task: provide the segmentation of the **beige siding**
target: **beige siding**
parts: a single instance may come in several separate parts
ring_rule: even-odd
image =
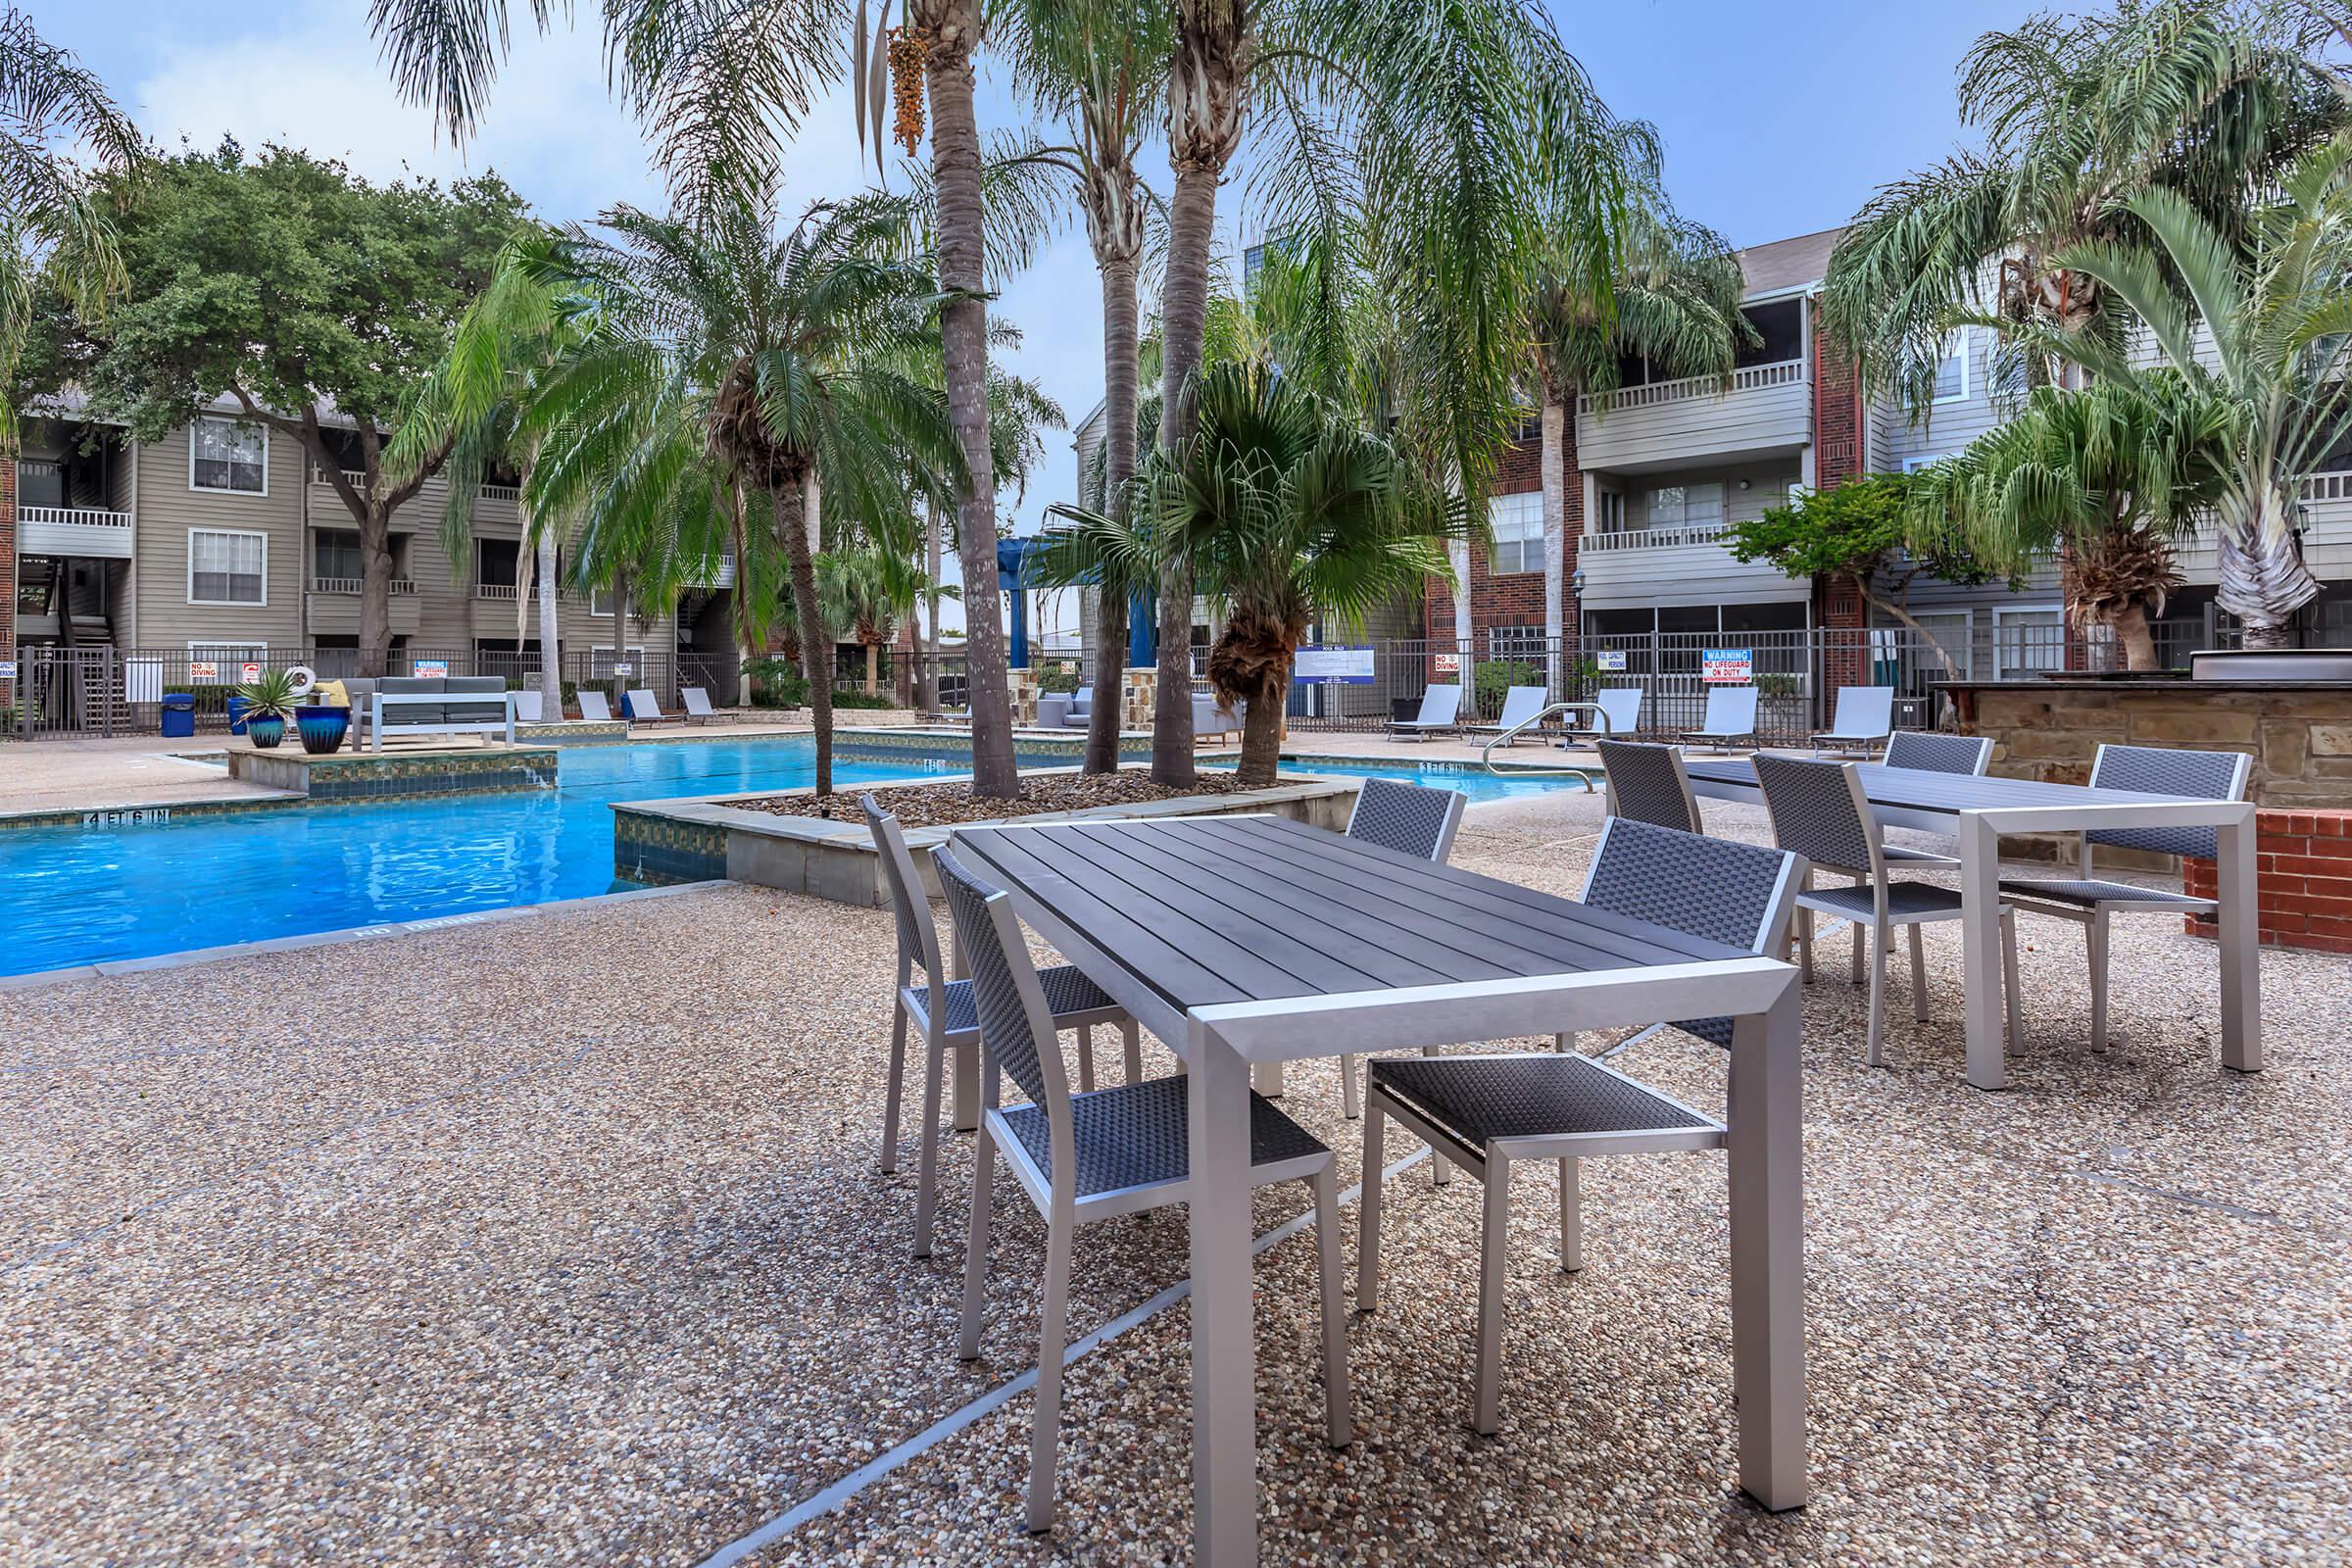
[[[297,443],[272,432],[268,447],[268,495],[262,496],[190,489],[191,429],[183,429],[137,447],[136,634],[141,647],[175,650],[196,639],[227,644],[258,643],[290,648],[300,645],[304,560],[301,504],[302,456]],[[267,537],[266,607],[193,605],[189,604],[189,535],[195,527],[259,532]]]
[[[1706,393],[1644,406],[1621,406],[1577,416],[1578,456],[1585,468],[1617,472],[1654,471],[1712,460],[1718,462],[1752,454],[1792,451],[1811,441],[1812,384],[1807,376],[1787,381],[1719,394]]]

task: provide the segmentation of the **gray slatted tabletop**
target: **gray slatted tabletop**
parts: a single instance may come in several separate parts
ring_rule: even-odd
[[[1271,816],[956,828],[953,847],[980,875],[1006,888],[1023,919],[1186,1059],[1189,1079],[1196,1561],[1218,1566],[1256,1561],[1255,1400],[1248,1102],[1252,1066],[1298,1058],[1550,1035],[1689,1016],[1734,1016],[1726,1136],[1734,1365],[1741,1488],[1772,1508],[1797,1507],[1806,1499],[1802,1276],[1800,1009],[1789,965]]]
[[[1971,1085],[1993,1091],[2005,1086],[2006,1074],[1997,979],[1999,892],[1998,842],[2002,835],[2076,833],[2093,829],[2208,826],[2217,829],[2223,1067],[2249,1072],[2262,1068],[2256,915],[2255,807],[2251,802],[2224,802],[1990,776],[1971,776],[1856,762],[1856,773],[1880,823],[1955,834],[1962,870],[1966,1073]],[[1750,802],[1762,800],[1753,767],[1745,759],[1685,758],[1685,766],[1694,794]]]

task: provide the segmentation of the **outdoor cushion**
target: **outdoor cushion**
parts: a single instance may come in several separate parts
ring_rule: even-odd
[[[454,697],[460,694],[483,694],[498,697],[498,701],[466,703],[453,701],[446,705],[444,723],[492,723],[504,721],[507,710],[503,697],[508,688],[504,678],[497,676],[449,677],[443,684],[445,691]]]
[[[387,729],[395,729],[404,725],[436,724],[446,722],[445,705],[412,702],[385,704],[384,719]],[[386,696],[444,693],[446,681],[437,677],[384,677],[377,682],[377,690]]]

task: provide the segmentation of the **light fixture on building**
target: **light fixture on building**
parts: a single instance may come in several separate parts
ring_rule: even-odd
[[[1748,491],[1751,487],[1751,481],[1747,478],[1742,478],[1738,481],[1738,488],[1741,491]]]

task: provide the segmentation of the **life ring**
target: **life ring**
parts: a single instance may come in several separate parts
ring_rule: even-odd
[[[299,697],[307,695],[318,686],[318,674],[308,665],[296,664],[288,667],[285,672],[295,684],[293,695]]]

